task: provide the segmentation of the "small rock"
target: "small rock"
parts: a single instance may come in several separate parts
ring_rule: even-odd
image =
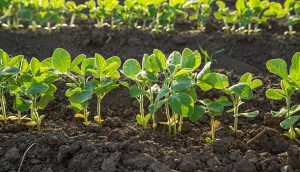
[[[112,154],[109,157],[104,160],[101,166],[101,169],[104,171],[109,171],[113,172],[117,170],[116,167],[120,159],[121,154],[120,152],[116,152]]]
[[[181,163],[179,167],[180,168],[180,172],[192,172],[197,169],[197,166],[193,161],[186,158],[184,158]]]
[[[37,159],[32,159],[30,162],[33,164],[40,164],[41,162],[41,160]]]
[[[233,141],[234,141],[233,137],[227,137],[223,139],[217,140],[211,144],[212,146],[214,151],[218,153],[222,153],[223,154],[228,152],[230,147],[231,146]]]
[[[93,29],[92,36],[92,42],[97,46],[103,46],[108,38],[108,37],[105,32],[104,29],[95,29],[94,31]]]
[[[16,161],[20,159],[20,156],[19,149],[15,147],[10,148],[8,151],[7,151],[5,155],[5,159],[9,161]]]
[[[255,153],[254,151],[250,150],[248,150],[245,155],[244,158],[245,159],[249,161],[250,162],[254,163],[254,165],[257,161],[258,163],[258,158]]]
[[[106,125],[110,126],[111,128],[115,128],[122,127],[122,122],[119,117],[114,117],[112,118],[108,117],[105,121]]]
[[[292,167],[290,165],[286,165],[279,170],[282,172],[293,172],[294,171]]]
[[[137,169],[135,170],[140,170],[144,169],[144,168],[149,166],[158,160],[155,159],[155,158],[147,154],[143,153],[140,153],[135,156],[127,159],[126,159],[123,161],[124,165],[129,166],[132,168]]]
[[[57,162],[60,164],[66,160],[71,158],[72,156],[72,154],[71,154],[69,146],[63,145],[59,147],[59,151],[57,155]]]
[[[153,163],[149,166],[149,170],[151,170],[153,172],[172,172],[172,170],[170,169],[165,165],[159,162],[155,162]]]
[[[235,168],[236,172],[255,172],[257,171],[255,166],[250,162],[244,159],[241,160],[237,163]]]
[[[231,159],[229,160],[235,161],[240,159],[241,153],[239,150],[234,150],[236,151],[231,152],[229,158]]]

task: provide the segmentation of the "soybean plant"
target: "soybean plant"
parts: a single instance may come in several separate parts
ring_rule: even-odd
[[[160,63],[163,70],[163,74],[164,78],[162,86],[159,91],[157,95],[153,104],[149,108],[151,114],[155,113],[158,109],[164,105],[167,121],[167,122],[162,123],[168,125],[169,130],[169,134],[172,134],[172,128],[175,135],[177,134],[177,129],[178,117],[179,115],[179,123],[178,130],[180,133],[184,117],[195,118],[204,114],[204,108],[201,106],[194,106],[197,96],[194,86],[195,84],[195,77],[193,73],[195,69],[199,67],[201,63],[201,54],[197,51],[192,51],[186,48],[182,53],[174,51],[165,61],[165,57],[163,53],[157,50],[154,53],[157,58],[161,59]]]
[[[266,91],[267,98],[274,100],[280,100],[285,99],[285,106],[278,111],[272,111],[272,115],[275,117],[283,117],[286,119],[279,124],[283,129],[290,130],[284,134],[289,137],[293,141],[296,137],[296,133],[300,136],[300,129],[295,127],[296,123],[298,123],[300,119],[300,115],[296,113],[300,111],[300,105],[292,105],[291,97],[297,92],[299,92],[300,84],[300,68],[299,64],[300,60],[300,54],[299,52],[293,55],[292,64],[288,74],[287,66],[286,62],[281,59],[273,59],[268,61],[266,65],[268,70],[272,73],[280,77],[281,79],[281,88],[271,88]]]
[[[227,106],[231,106],[232,104],[228,99],[227,97],[223,96],[215,100],[213,100],[205,99],[200,101],[204,106],[205,104],[206,110],[206,115],[207,113],[210,118],[211,130],[211,138],[207,137],[205,141],[209,143],[215,141],[215,133],[218,126],[217,125],[218,121],[216,120],[215,119],[216,116],[218,116],[222,115],[222,113],[225,107]]]
[[[32,127],[36,127],[39,132],[42,121],[45,117],[45,115],[39,115],[38,110],[46,108],[50,101],[54,99],[54,94],[57,88],[53,83],[58,80],[59,80],[59,76],[51,70],[51,58],[45,60],[41,62],[36,58],[32,58],[29,65],[27,61],[22,61],[21,71],[21,75],[17,78],[17,82],[9,89],[17,95],[16,99],[14,103],[14,109],[20,112],[27,112],[30,108],[30,121],[25,124]]]
[[[224,93],[230,96],[231,100],[233,104],[233,109],[230,110],[230,112],[233,112],[234,120],[234,126],[230,128],[232,128],[234,132],[238,132],[238,118],[242,116],[250,118],[256,117],[259,113],[259,111],[241,113],[240,114],[239,109],[242,104],[244,104],[243,100],[251,99],[253,96],[253,90],[258,87],[262,85],[262,81],[258,79],[253,80],[253,77],[251,73],[245,73],[240,79],[239,83],[236,84],[229,87],[229,83],[228,78],[226,75],[217,73],[209,73],[205,75],[204,75],[201,81],[197,83],[200,88],[205,91],[209,90],[213,88],[220,90]]]
[[[5,125],[6,124],[7,124],[9,118],[8,117],[7,110],[7,106],[5,94],[8,94],[9,90],[9,86],[10,87],[12,82],[14,82],[15,76],[16,75],[20,72],[19,66],[21,61],[24,58],[21,55],[10,58],[8,54],[1,49],[0,50],[0,113],[0,121],[3,121]]]
[[[135,85],[131,86],[127,83],[123,83],[121,84],[129,88],[130,95],[138,100],[140,107],[140,113],[136,117],[137,123],[143,126],[145,129],[151,117],[151,114],[149,113],[145,116],[144,103],[144,96],[148,97],[151,105],[154,101],[154,94],[158,86],[154,83],[156,83],[158,79],[158,75],[161,70],[163,70],[162,64],[165,64],[165,59],[161,56],[156,55],[162,53],[158,50],[154,50],[154,54],[150,55],[145,54],[143,59],[142,68],[139,63],[139,62],[134,59],[130,59],[125,62],[123,66],[123,70],[122,71],[124,75],[135,82]],[[152,113],[152,119],[153,124],[152,125],[154,129],[157,127],[157,123],[155,113]]]
[[[69,1],[65,3],[66,8],[67,8],[69,14],[70,12],[71,16],[72,14],[70,22],[70,27],[74,27],[75,25],[75,21],[76,17],[79,17],[83,19],[87,19],[88,17],[85,13],[81,12],[86,8],[86,5],[82,4],[77,5],[74,1]]]

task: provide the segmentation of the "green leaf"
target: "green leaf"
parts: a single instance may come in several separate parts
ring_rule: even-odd
[[[249,85],[251,84],[252,80],[252,74],[250,73],[246,73],[243,75],[242,76],[240,79],[240,82],[243,82]]]
[[[143,126],[144,125],[144,121],[141,115],[139,114],[136,116],[136,120],[139,125]]]
[[[160,50],[156,49],[152,52],[154,53],[157,65],[161,70],[165,70],[167,66],[166,63],[166,58],[165,56]]]
[[[239,117],[243,117],[252,118],[256,117],[259,113],[259,111],[253,111],[255,112],[250,112],[240,113],[236,115]]]
[[[78,55],[72,62],[70,66],[69,71],[75,70],[73,69],[76,67],[86,59],[86,55],[82,54],[80,55]]]
[[[53,95],[45,95],[41,97],[37,104],[37,107],[40,109],[44,109],[49,103],[51,101],[55,98],[54,97]]]
[[[290,68],[290,75],[292,80],[295,81],[299,81],[300,79],[300,52],[299,52],[295,54],[294,55],[292,59],[292,64]]]
[[[31,102],[22,98],[18,97],[19,98],[16,98],[13,105],[13,109],[16,111],[25,112],[29,110],[31,105]]]
[[[40,63],[38,59],[34,58],[32,58],[30,62],[30,68],[33,76],[36,76],[38,73],[40,69]]]
[[[194,113],[193,111],[192,115],[189,116],[189,119],[193,122],[195,122],[202,118],[205,114],[205,109],[204,107],[199,105],[195,105],[194,109]]]
[[[273,60],[269,60],[266,65],[268,70],[272,73],[282,78],[283,79],[288,80],[289,78],[288,79],[287,65],[285,61],[281,59],[271,59]]]
[[[208,62],[199,73],[197,76],[197,80],[201,80],[204,76],[210,72],[211,62]]]
[[[95,67],[95,59],[93,58],[89,58],[85,59],[82,63],[81,68],[82,73],[85,75],[88,73],[88,69],[94,69]]]
[[[235,4],[237,10],[239,11],[243,11],[246,7],[246,1],[244,0],[237,0],[236,2],[236,6]]]
[[[294,124],[300,120],[300,115],[294,115],[296,116],[292,116],[286,119],[280,123],[280,126],[284,129],[288,129],[292,127],[293,127]]]
[[[43,83],[39,84],[32,85],[32,86],[28,88],[27,93],[31,95],[36,96],[48,90],[49,88],[49,86],[47,84]]]
[[[235,85],[234,85],[229,88],[229,90],[233,91],[233,92],[243,99],[249,99],[253,97],[253,90],[249,87],[250,86],[244,83],[239,83]]]
[[[227,88],[229,86],[228,77],[226,75],[217,73],[210,73],[206,74],[203,78],[203,82],[207,83],[206,84],[211,86],[217,89],[221,89],[220,90]]]
[[[20,69],[19,71],[19,68],[13,67],[3,67],[5,68],[0,68],[0,77],[3,76],[8,76],[13,75],[19,73]]]
[[[54,52],[52,56],[52,64],[55,69],[61,73],[66,73],[69,69],[71,65],[71,57],[69,53],[65,50],[61,48],[57,48]]]
[[[17,56],[16,56],[11,59],[10,60],[8,64],[6,65],[11,66],[15,66],[21,62],[23,58],[23,55],[19,55]]]
[[[123,74],[128,77],[130,78],[134,78],[138,73],[140,73],[141,68],[139,62],[137,60],[133,59],[130,59],[126,61],[123,66]]]
[[[285,98],[284,92],[281,91],[283,90],[277,89],[268,89],[266,92],[266,97],[270,99],[276,100],[280,100],[284,98]]]
[[[186,117],[191,116],[194,112],[194,101],[192,97],[186,94],[182,93],[177,93],[169,97],[169,105],[170,105],[173,112],[181,116]]]
[[[198,68],[200,66],[201,62],[201,56],[199,52],[197,51],[194,52],[187,48],[185,49],[184,50],[182,54],[181,64],[183,68],[189,68],[194,70]]]
[[[70,96],[70,100],[73,104],[74,103],[80,104],[86,102],[88,100],[92,99],[92,93],[93,95],[92,91],[83,91],[75,93],[74,94]]]
[[[186,76],[182,76],[184,77],[177,78],[173,84],[172,83],[171,90],[174,91],[179,91],[187,89],[192,86],[193,86],[194,82],[194,80]]]
[[[136,86],[133,86],[129,88],[129,92],[131,97],[136,97],[141,95],[145,93],[145,91]]]
[[[0,67],[3,66],[7,66],[9,62],[10,59],[7,53],[1,49],[0,50]]]
[[[256,79],[252,81],[250,85],[249,85],[251,89],[254,89],[263,85],[262,81],[260,79]]]

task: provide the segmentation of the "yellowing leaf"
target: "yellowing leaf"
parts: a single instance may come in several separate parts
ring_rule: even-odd
[[[19,119],[17,116],[10,116],[9,115],[8,120],[15,121]]]
[[[33,127],[37,125],[38,124],[34,121],[30,121],[25,124],[28,126],[29,126]]]
[[[98,117],[100,116],[95,116],[94,119],[97,123],[100,123],[104,121],[104,119],[100,118]]]
[[[75,118],[78,118],[85,119],[85,116],[82,114],[77,113],[76,115],[75,113]]]
[[[3,115],[0,115],[0,121],[3,121],[4,119]]]

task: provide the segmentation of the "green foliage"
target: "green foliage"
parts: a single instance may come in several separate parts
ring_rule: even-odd
[[[101,102],[105,95],[118,86],[115,80],[119,78],[120,76],[118,69],[121,65],[121,61],[119,57],[114,56],[105,60],[100,54],[95,54],[95,58],[88,58],[84,55],[79,55],[72,61],[69,53],[65,49],[59,48],[54,51],[52,58],[52,65],[55,70],[71,79],[73,83],[68,83],[67,86],[70,87],[66,92],[66,96],[69,97],[70,103],[71,103],[70,107],[79,112],[83,110],[83,114],[77,113],[75,117],[84,119],[84,124],[89,126],[90,122],[89,120],[88,103],[90,99],[92,99],[94,93],[97,97],[97,115],[93,117],[100,127],[103,120],[101,114]],[[94,76],[91,78],[90,76]]]
[[[249,34],[254,32],[255,33],[260,31],[259,26],[260,25],[264,23],[268,20],[268,18],[264,13],[267,9],[268,11],[269,4],[270,4],[268,0],[237,0],[235,6],[235,10],[230,10],[223,1],[217,1],[216,3],[219,8],[219,10],[218,11],[214,13],[214,15],[217,20],[221,20],[224,24],[225,25],[224,30],[232,32],[236,32],[244,34],[245,33]]]
[[[259,112],[258,111],[242,113],[239,112],[239,107],[244,103],[243,100],[251,99],[253,96],[253,90],[258,87],[262,86],[262,81],[258,79],[253,79],[253,75],[250,73],[246,73],[242,76],[241,77],[239,82],[229,87],[229,84],[228,77],[225,75],[217,73],[208,73],[204,75],[201,75],[198,80],[197,84],[201,89],[206,91],[211,89],[214,88],[220,90],[224,93],[230,96],[233,105],[233,109],[229,111],[233,111],[234,121],[234,126],[233,128],[234,132],[237,132],[238,124],[238,117],[242,117],[240,116],[252,118],[257,116]]]
[[[287,65],[285,61],[281,59],[273,59],[268,61],[266,65],[268,70],[272,73],[276,75],[281,78],[280,88],[271,88],[266,91],[266,97],[272,100],[285,100],[285,105],[278,111],[273,111],[271,112],[274,117],[283,117],[286,119],[279,124],[283,129],[290,130],[284,134],[292,140],[296,138],[296,133],[298,134],[299,129],[294,127],[300,121],[300,115],[296,114],[300,111],[300,105],[292,105],[291,97],[299,91],[300,82],[300,74],[299,76],[300,66],[299,64],[300,60],[300,52],[294,54],[292,58],[292,63],[288,73]]]

